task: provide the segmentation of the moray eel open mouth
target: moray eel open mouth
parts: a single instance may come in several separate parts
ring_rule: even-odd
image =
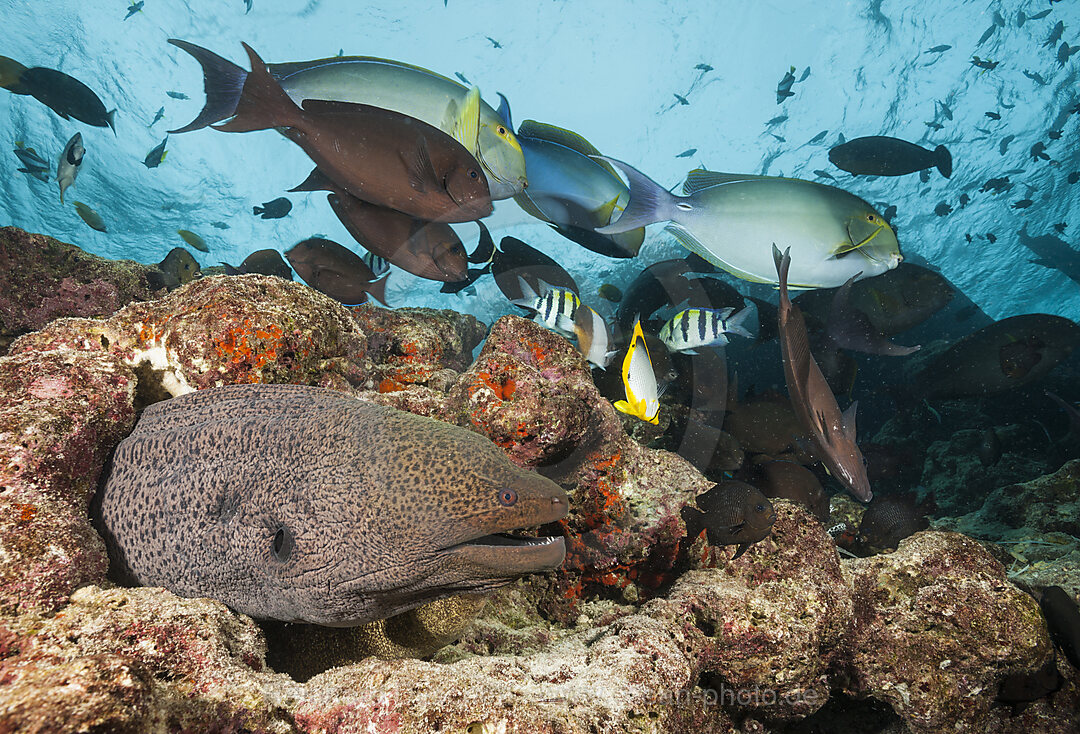
[[[565,557],[565,539],[559,536],[541,537],[496,533],[477,537],[450,547],[446,551],[481,566],[489,568],[494,576],[509,577],[552,569],[560,565]]]

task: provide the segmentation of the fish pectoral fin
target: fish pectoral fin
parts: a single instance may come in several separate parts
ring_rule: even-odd
[[[438,178],[431,160],[426,141],[422,140],[416,149],[407,155],[404,151],[400,154],[407,171],[410,186],[415,190],[424,194],[429,186],[436,183]]]
[[[474,155],[478,154],[478,140],[480,125],[480,89],[474,86],[470,88],[454,119],[451,136],[465,147],[468,151]]]
[[[601,222],[605,225],[610,223],[613,214],[618,201],[620,197],[617,194],[614,198],[597,208],[593,213],[597,218],[597,220]]]
[[[742,543],[737,546],[736,553],[733,555],[731,560],[735,560],[745,553],[746,550],[750,547],[751,543]]]

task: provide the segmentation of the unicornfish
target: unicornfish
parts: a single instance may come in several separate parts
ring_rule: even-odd
[[[513,465],[490,439],[463,428],[361,400],[337,391],[306,386],[253,384],[202,390],[151,405],[116,451],[109,476],[95,500],[93,515],[108,545],[113,572],[125,582],[166,588],[182,597],[211,597],[255,618],[346,627],[386,618],[448,596],[485,593],[523,575],[559,567],[566,552],[563,537],[525,537],[513,531],[557,521],[567,515],[567,495],[554,481]]]

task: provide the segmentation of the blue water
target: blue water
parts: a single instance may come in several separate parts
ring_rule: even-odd
[[[241,261],[250,251],[271,246],[282,251],[317,232],[354,247],[321,194],[289,195],[295,207],[284,220],[255,219],[250,207],[278,197],[305,178],[311,165],[297,147],[273,131],[234,135],[208,129],[169,137],[167,160],[152,171],[142,161],[167,130],[188,123],[203,105],[199,64],[165,40],[173,36],[197,43],[246,66],[240,42],[247,41],[269,61],[305,60],[345,53],[393,58],[472,80],[494,107],[501,91],[512,102],[515,120],[536,119],[576,130],[608,155],[628,161],[666,186],[675,186],[692,167],[814,178],[820,169],[869,202],[893,205],[904,255],[937,269],[993,317],[1040,311],[1080,319],[1080,287],[1060,273],[1035,264],[1015,233],[1049,234],[1054,223],[1067,222],[1062,240],[1080,247],[1080,185],[1066,184],[1067,173],[1080,169],[1079,117],[1066,112],[1080,101],[1077,54],[1059,66],[1057,48],[1042,46],[1056,22],[1065,21],[1064,42],[1080,46],[1080,5],[1075,2],[731,2],[632,2],[608,0],[501,3],[429,0],[355,3],[349,0],[255,0],[248,14],[243,0],[150,0],[128,20],[123,0],[4,0],[5,54],[25,64],[57,68],[87,83],[116,114],[116,132],[62,119],[32,98],[0,92],[0,114],[4,115],[1,222],[56,236],[102,256],[156,262],[179,243],[177,228],[195,230],[209,242],[210,253],[193,252],[203,265]],[[553,255],[578,278],[585,300],[602,309],[594,290],[604,281],[624,285],[648,262],[683,252],[658,226],[652,227],[639,259],[612,261],[564,240],[525,214],[511,201],[502,201],[489,221],[496,240],[510,233]],[[951,149],[954,161],[953,177],[854,179],[829,164],[827,151],[841,133],[849,138],[882,133]],[[395,271],[388,291],[393,305],[446,306],[489,320],[512,309],[488,277],[477,284],[476,295],[441,296],[438,284]],[[88,155],[66,206],[60,206],[57,187],[15,172],[14,141],[23,140],[54,160],[75,131],[82,132]],[[791,65],[811,73],[782,105],[776,102],[776,85]],[[93,232],[75,215],[73,199],[99,210],[110,232]],[[979,191],[985,181],[1011,170],[1012,190],[996,195]],[[1029,149],[1042,140],[1052,161],[1031,160]],[[457,226],[468,248],[476,241],[475,225]],[[992,72],[971,65],[972,55],[1000,63]],[[1018,10],[1030,17],[1047,8],[1050,15],[1018,25]],[[933,212],[941,201],[955,210],[943,218]],[[1003,156],[999,144],[1006,135],[1016,136]],[[689,147],[699,150],[690,160],[674,157]],[[1023,211],[1011,205],[1026,197],[1035,202]],[[167,90],[189,94],[189,101],[170,99]],[[1050,128],[1064,131],[1059,141],[1046,137]],[[162,105],[165,119],[147,128]],[[960,209],[957,199],[966,192],[972,202]],[[783,114],[789,119],[766,128],[766,122]],[[939,44],[952,46],[941,54],[926,51]],[[715,68],[703,74],[693,67],[703,62]]]

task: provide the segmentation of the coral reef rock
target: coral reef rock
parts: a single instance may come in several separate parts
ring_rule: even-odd
[[[48,236],[28,233],[14,227],[1,227],[0,232],[0,354],[4,353],[12,340],[19,335],[37,329],[59,317],[106,317],[133,300],[149,300],[164,293],[164,283],[157,267],[140,264],[130,260],[112,261],[86,253],[75,246],[60,242]]]
[[[1058,693],[1017,710],[994,700],[1005,675],[1037,671],[1051,657],[1050,641],[1036,603],[1010,583],[1003,567],[978,543],[954,532],[926,531],[905,539],[894,553],[841,561],[823,526],[799,505],[777,500],[773,533],[733,561],[734,547],[711,548],[703,536],[688,538],[679,510],[712,485],[680,456],[639,446],[598,391],[581,356],[566,340],[526,320],[509,316],[494,324],[477,360],[470,358],[485,328],[473,319],[446,311],[349,309],[300,284],[264,275],[202,278],[152,302],[129,304],[107,318],[65,317],[18,338],[0,361],[0,731],[55,732],[365,732],[668,733],[832,731],[839,712],[868,711],[894,731],[1076,732],[1079,727],[1077,674],[1059,659],[1066,683]],[[117,588],[107,579],[105,547],[89,522],[87,508],[112,449],[133,427],[139,406],[193,389],[251,381],[318,384],[442,418],[490,436],[514,462],[551,475],[571,493],[571,515],[545,530],[566,536],[568,557],[560,571],[525,578],[496,591],[456,641],[428,660],[367,658],[320,672],[302,683],[267,665],[267,634],[252,620],[208,599],[181,599],[160,588]],[[1052,525],[1051,503],[1075,501],[1075,495],[1038,482],[1070,486],[1078,465],[1067,465],[1057,477],[999,490],[1020,524]],[[398,652],[423,649],[415,639],[396,641]]]

